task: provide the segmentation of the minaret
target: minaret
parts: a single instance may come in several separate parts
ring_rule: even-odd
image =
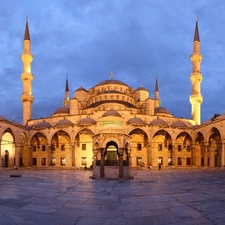
[[[190,101],[192,108],[192,120],[196,121],[196,124],[200,124],[201,122],[201,104],[203,100],[203,98],[201,94],[201,90],[200,86],[202,79],[202,75],[200,72],[200,64],[202,60],[202,56],[200,53],[200,41],[198,27],[198,18],[196,18],[196,23],[194,36],[193,47],[193,53],[190,58],[190,59],[192,63],[192,72],[190,76],[190,78],[192,85],[192,94],[190,97]]]
[[[23,94],[21,95],[21,99],[23,106],[23,125],[26,125],[28,120],[32,119],[32,105],[34,98],[32,94],[32,85],[33,75],[31,71],[31,63],[33,59],[33,57],[30,51],[30,37],[28,23],[28,18],[26,18],[26,23],[24,37],[23,46],[24,44],[24,51],[22,55],[21,54],[21,59],[24,65],[23,68],[23,72],[21,75],[21,79],[23,83]]]
[[[160,106],[159,90],[158,85],[158,80],[156,77],[155,90],[155,99],[154,104],[155,108]]]
[[[64,105],[65,107],[69,107],[69,91],[68,78],[66,78],[65,92]]]

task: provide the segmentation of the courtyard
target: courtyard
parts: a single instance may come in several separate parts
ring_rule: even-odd
[[[107,225],[196,225],[225,225],[225,169],[192,169],[148,170],[139,170],[133,169],[131,172],[135,179],[129,180],[94,180],[89,178],[93,171],[86,170],[37,170],[32,169],[28,170],[6,170],[2,169],[0,172],[0,225],[13,225],[17,224],[24,225]],[[21,175],[21,177],[10,177],[10,175]]]

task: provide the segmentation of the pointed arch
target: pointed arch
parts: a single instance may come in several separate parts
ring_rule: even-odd
[[[82,128],[76,133],[74,141],[73,140],[75,151],[75,165],[77,165],[79,167],[89,167],[92,165],[93,153],[93,136],[95,135],[93,131],[91,129],[87,128]],[[99,141],[96,145],[100,145]]]
[[[16,157],[15,150],[15,139],[12,130],[9,128],[8,128],[4,130],[1,141],[1,155],[0,159],[3,159],[3,167],[13,167],[15,163],[14,161],[15,155]]]
[[[131,137],[131,142],[130,140],[131,146],[131,165],[134,166],[147,166],[149,163],[149,139],[148,135],[143,129],[139,128],[133,128],[129,133],[129,134]]]
[[[222,144],[220,131],[215,127],[212,127],[212,128],[209,133],[209,137],[208,142],[209,143],[208,150],[210,153],[210,157],[209,161],[210,167],[217,167],[221,166],[222,148]]]
[[[208,165],[208,158],[207,149],[205,145],[205,142],[203,134],[200,132],[199,131],[196,135],[194,142],[195,142],[195,162],[194,162],[196,166],[204,166]]]

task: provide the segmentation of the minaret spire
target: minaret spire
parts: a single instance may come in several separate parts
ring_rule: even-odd
[[[32,119],[32,105],[34,98],[32,94],[32,85],[33,75],[31,71],[31,64],[33,60],[33,57],[30,51],[30,38],[28,22],[28,18],[26,18],[26,23],[25,28],[23,46],[24,44],[24,51],[22,55],[21,54],[21,59],[23,63],[23,73],[21,74],[21,78],[23,85],[23,94],[21,95],[21,99],[23,106],[23,125],[26,125],[28,121],[28,120]]]
[[[160,106],[159,90],[158,85],[158,80],[156,77],[155,90],[155,102],[154,100],[155,104],[154,103],[155,107],[155,108]]]
[[[200,64],[202,60],[202,56],[200,53],[200,42],[198,26],[198,18],[196,18],[196,23],[194,36],[193,47],[193,53],[190,58],[190,59],[192,63],[192,72],[190,76],[190,78],[192,85],[192,94],[190,97],[190,101],[192,108],[192,120],[193,120],[197,123],[195,124],[200,124],[201,122],[201,104],[203,100],[203,98],[201,94],[201,89],[200,85],[202,80],[202,75],[200,71]]]
[[[196,23],[194,37],[194,41],[199,41],[200,42],[199,34],[198,27],[198,17],[196,17]]]
[[[30,40],[29,28],[28,23],[28,16],[26,16],[26,22],[24,36],[24,42],[26,40]]]
[[[69,107],[69,90],[68,77],[66,79],[65,92],[64,105],[65,107]]]

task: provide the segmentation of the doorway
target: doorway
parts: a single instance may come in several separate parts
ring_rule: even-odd
[[[8,150],[5,151],[4,162],[4,166],[6,169],[9,165],[9,154]]]

